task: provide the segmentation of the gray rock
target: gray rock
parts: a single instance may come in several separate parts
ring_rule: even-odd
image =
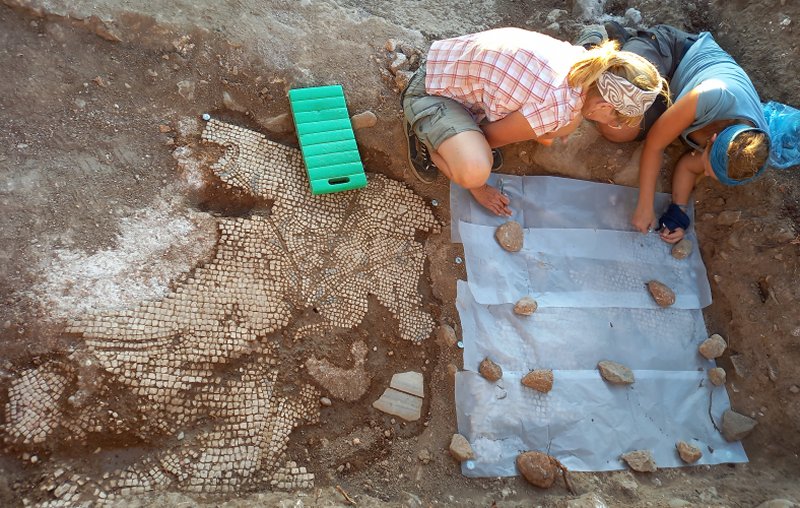
[[[720,367],[716,367],[708,370],[708,376],[711,382],[716,386],[721,386],[725,384],[726,380],[726,373],[724,369]]]
[[[625,21],[627,25],[632,27],[636,27],[640,25],[642,21],[642,15],[640,11],[634,8],[628,8],[624,14]]]
[[[429,464],[432,458],[429,450],[425,448],[424,448],[419,451],[417,456],[420,461],[424,464]]]
[[[561,29],[560,23],[554,22],[545,27],[544,32],[547,34],[551,34],[555,35],[559,33]]]
[[[799,505],[789,500],[785,499],[774,499],[772,500],[766,501],[758,505],[756,508],[793,508]]]
[[[195,82],[191,80],[183,80],[179,82],[178,81],[177,85],[179,95],[185,99],[189,101],[194,100],[195,94]]]
[[[690,502],[683,499],[677,498],[671,498],[668,502],[668,504],[669,508],[683,508],[688,506],[692,506]]]
[[[235,101],[228,91],[223,91],[222,97],[224,106],[230,110],[245,113],[247,109]]]
[[[701,355],[708,359],[714,359],[720,357],[724,352],[727,346],[726,341],[718,334],[714,334],[701,344],[698,349]]]
[[[526,296],[517,301],[513,309],[516,314],[526,316],[530,316],[537,310],[538,306],[537,302],[532,297]]]
[[[583,495],[576,499],[568,501],[566,505],[567,508],[607,508],[606,504],[600,495],[596,493],[591,492]]]
[[[632,384],[635,380],[633,372],[625,366],[616,362],[606,360],[598,362],[598,368],[602,377],[607,381],[613,384]]]
[[[629,496],[638,496],[638,489],[639,485],[634,476],[628,471],[623,471],[612,474],[611,481],[618,490]]]
[[[496,239],[503,249],[510,252],[517,252],[522,249],[524,240],[524,232],[522,227],[517,221],[508,221],[496,229],[495,234]]]
[[[397,416],[408,421],[415,421],[420,419],[423,399],[388,387],[378,400],[373,403],[373,407],[385,413]]]
[[[691,444],[687,443],[683,441],[680,441],[675,445],[681,459],[688,464],[692,464],[696,462],[702,457],[702,453],[699,448]]]
[[[693,249],[693,245],[692,241],[684,238],[677,243],[672,247],[671,254],[674,258],[681,260],[687,258],[691,253]]]
[[[424,397],[424,384],[423,375],[418,372],[410,371],[408,372],[394,374],[390,383],[390,388],[392,388],[406,393],[420,397]]]
[[[373,112],[368,110],[358,114],[352,116],[351,119],[352,128],[355,130],[374,127],[377,123],[377,116]]]
[[[743,379],[749,376],[749,368],[746,360],[744,356],[740,354],[730,355],[730,360],[734,371],[737,376]]]
[[[553,9],[547,14],[546,19],[546,23],[549,24],[557,22],[563,17],[567,16],[568,12],[563,9]]]
[[[438,328],[436,332],[437,337],[442,344],[447,347],[455,347],[458,341],[458,339],[455,330],[450,326],[446,324],[441,324]]]
[[[730,226],[736,223],[740,220],[742,211],[738,210],[727,210],[722,212],[718,215],[717,222],[720,225],[726,226]]]
[[[727,441],[738,441],[750,434],[758,422],[754,419],[731,410],[727,410],[723,413],[722,422],[722,433]]]
[[[292,132],[294,129],[294,123],[290,113],[283,113],[276,116],[258,120],[259,124],[269,131],[278,134],[286,134]]]
[[[408,58],[405,54],[401,53],[396,53],[393,60],[389,66],[389,70],[394,74],[401,70],[408,70]]]
[[[603,15],[606,0],[574,0],[573,2],[572,13],[574,17],[583,20],[594,20]]]
[[[466,460],[470,460],[475,458],[474,452],[466,438],[460,434],[453,434],[449,447],[450,454],[458,461],[462,462]]]
[[[328,407],[332,405],[332,401],[327,397],[321,397],[320,399],[320,403],[323,407],[324,406]]]
[[[621,457],[629,466],[633,470],[639,472],[655,472],[657,468],[656,464],[651,452],[648,450],[636,450],[621,455]]]

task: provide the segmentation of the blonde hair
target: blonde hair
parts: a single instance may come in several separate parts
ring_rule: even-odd
[[[671,105],[670,93],[668,83],[659,73],[655,66],[645,58],[628,51],[620,51],[618,42],[609,40],[589,50],[572,66],[568,75],[568,83],[570,87],[581,87],[587,89],[587,93],[593,93],[596,88],[596,81],[603,72],[609,72],[625,79],[639,88],[646,91],[657,90],[660,83],[662,87],[660,95],[665,97],[667,106]],[[642,115],[634,117],[623,115],[617,112],[620,121],[630,126],[638,126],[642,119]]]
[[[765,165],[769,156],[770,148],[770,139],[764,131],[750,130],[740,133],[730,142],[727,150],[728,160],[728,165],[727,172],[729,177],[738,180],[742,180],[750,178],[756,175],[761,168]]]

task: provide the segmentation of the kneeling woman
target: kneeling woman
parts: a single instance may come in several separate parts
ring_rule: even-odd
[[[617,42],[608,42],[590,50],[537,33],[516,28],[502,28],[433,43],[423,64],[410,81],[402,99],[409,140],[409,156],[414,174],[423,181],[430,182],[436,178],[438,169],[452,181],[469,190],[479,203],[498,215],[510,215],[509,200],[496,189],[486,184],[493,162],[492,149],[517,141],[534,140],[547,144],[557,137],[565,137],[575,130],[583,118],[614,127],[639,124],[644,113],[660,93],[669,98],[668,86],[651,63],[638,55],[617,50]]]
[[[759,97],[749,77],[733,58],[718,46],[710,33],[701,33],[682,58],[671,81],[676,102],[659,117],[647,135],[640,161],[639,186],[639,201],[631,223],[643,233],[658,227],[662,240],[673,244],[681,239],[689,225],[689,218],[685,212],[692,191],[697,180],[705,175],[726,185],[739,185],[751,181],[763,171],[769,156],[770,144],[767,124]],[[691,148],[679,160],[674,170],[672,182],[672,204],[657,222],[653,207],[655,190],[665,148],[679,136]]]

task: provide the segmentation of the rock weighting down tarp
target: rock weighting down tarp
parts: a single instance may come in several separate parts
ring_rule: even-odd
[[[704,452],[697,465],[748,461],[740,442],[728,443],[717,429],[723,412],[731,406],[724,386],[713,387],[705,372],[716,365],[698,354],[697,346],[708,337],[701,310],[711,303],[711,292],[693,228],[686,235],[696,247],[686,260],[673,259],[668,246],[655,235],[634,232],[628,222],[636,203],[637,189],[554,177],[522,177],[492,174],[490,184],[497,186],[501,177],[514,214],[511,218],[524,226],[525,240],[522,252],[506,253],[494,239],[495,228],[507,220],[484,211],[465,190],[451,185],[452,241],[463,243],[468,280],[458,282],[457,301],[464,346],[464,370],[455,376],[458,430],[470,441],[477,458],[462,464],[462,473],[471,477],[516,475],[515,457],[525,450],[547,451],[572,471],[602,471],[624,469],[620,455],[633,450],[650,449],[659,467],[684,466],[674,447],[679,440],[693,443]],[[603,382],[596,367],[600,360],[612,360],[632,368],[637,382],[626,387]],[[554,388],[545,395],[520,385],[520,379],[532,369],[553,369]],[[654,278],[674,289],[677,303],[669,308],[658,308],[644,286]],[[503,378],[493,384],[477,374],[479,362],[488,357],[503,368]],[[514,302],[527,295],[536,299],[540,307],[531,317],[517,316],[513,311]],[[669,195],[657,194],[656,210],[667,207]]]

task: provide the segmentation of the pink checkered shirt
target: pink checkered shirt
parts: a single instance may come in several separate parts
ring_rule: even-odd
[[[582,107],[581,88],[571,89],[567,82],[567,75],[574,62],[584,54],[584,49],[539,33],[516,28],[502,28],[434,42],[427,55],[426,90],[428,94],[449,97],[464,105],[479,122],[485,118],[492,123],[516,111],[521,111],[538,137],[566,125],[576,117]]]

